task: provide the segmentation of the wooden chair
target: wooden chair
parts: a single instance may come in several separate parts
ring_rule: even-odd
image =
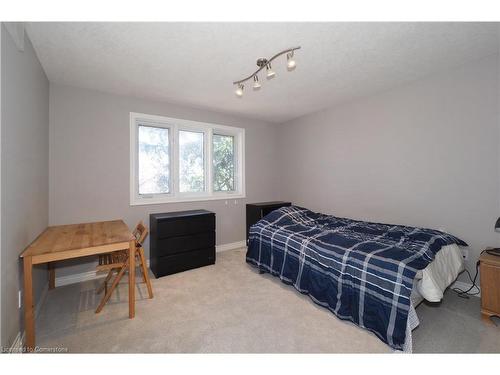
[[[128,251],[124,250],[120,250],[115,252],[99,255],[99,263],[97,267],[97,271],[109,271],[104,281],[96,291],[99,295],[104,289],[105,293],[99,305],[96,310],[96,313],[99,313],[110,298],[112,293],[128,268]],[[136,265],[139,266],[143,276],[143,279],[147,286],[149,298],[153,298],[153,293],[142,245],[148,234],[148,230],[141,220],[134,229],[133,234],[136,239],[136,249],[135,253],[136,259]],[[110,287],[108,289],[108,284],[116,271],[117,273]]]

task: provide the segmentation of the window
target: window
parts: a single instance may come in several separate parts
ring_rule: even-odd
[[[235,164],[234,141],[234,136],[215,134],[213,136],[213,159],[214,181],[214,191],[220,192],[221,191],[235,191]]]
[[[179,133],[179,162],[180,192],[201,192],[205,191],[204,145],[204,133],[180,130]]]
[[[130,159],[131,175],[131,186],[130,193],[131,205],[150,204],[173,202],[236,198],[245,198],[244,171],[244,129],[219,125],[134,113],[130,113],[130,139],[131,155]]]
[[[170,192],[170,158],[169,129],[144,125],[138,125],[138,147],[139,156],[138,160],[139,178],[139,194],[162,194]]]

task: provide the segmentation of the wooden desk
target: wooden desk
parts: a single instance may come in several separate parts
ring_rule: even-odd
[[[33,301],[32,265],[107,253],[119,250],[129,250],[129,318],[133,318],[135,314],[135,239],[126,224],[121,220],[48,227],[22,254],[24,270],[24,305],[26,340],[26,348],[31,351],[35,346],[35,331]],[[53,275],[50,275],[50,283],[53,284]]]

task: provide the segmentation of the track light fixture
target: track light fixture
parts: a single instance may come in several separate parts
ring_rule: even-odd
[[[266,77],[268,78],[266,79],[271,79],[275,77],[276,73],[272,70],[271,65],[271,63],[268,63],[266,67],[267,71]]]
[[[236,96],[241,98],[243,95],[243,93],[244,85],[240,83],[239,85],[238,83],[238,87],[235,92]]]
[[[256,63],[259,68],[253,73],[247,77],[238,81],[233,82],[233,84],[238,86],[235,92],[236,96],[241,98],[243,95],[243,91],[244,87],[243,83],[253,78],[253,90],[260,90],[261,86],[258,75],[266,67],[266,78],[269,80],[275,77],[276,75],[275,71],[272,70],[271,63],[275,59],[280,56],[286,54],[287,60],[287,71],[293,71],[296,67],[296,62],[294,58],[294,51],[299,49],[302,47],[298,46],[298,47],[289,48],[276,54],[269,59],[263,58],[259,58]]]
[[[293,58],[294,54],[292,50],[290,53],[287,53],[287,67],[288,71],[292,71],[293,70],[296,68],[296,63],[294,59]]]
[[[257,75],[254,75],[254,80],[253,89],[255,90],[259,90],[261,88],[261,84],[260,83]]]

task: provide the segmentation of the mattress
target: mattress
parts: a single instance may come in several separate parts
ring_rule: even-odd
[[[414,298],[416,302],[420,297],[430,302],[438,302],[442,300],[444,291],[455,281],[457,277],[464,269],[464,262],[460,248],[456,244],[452,244],[443,247],[436,255],[434,260],[425,268],[417,272],[412,293],[412,303]],[[417,304],[413,303],[416,307],[421,300]]]

